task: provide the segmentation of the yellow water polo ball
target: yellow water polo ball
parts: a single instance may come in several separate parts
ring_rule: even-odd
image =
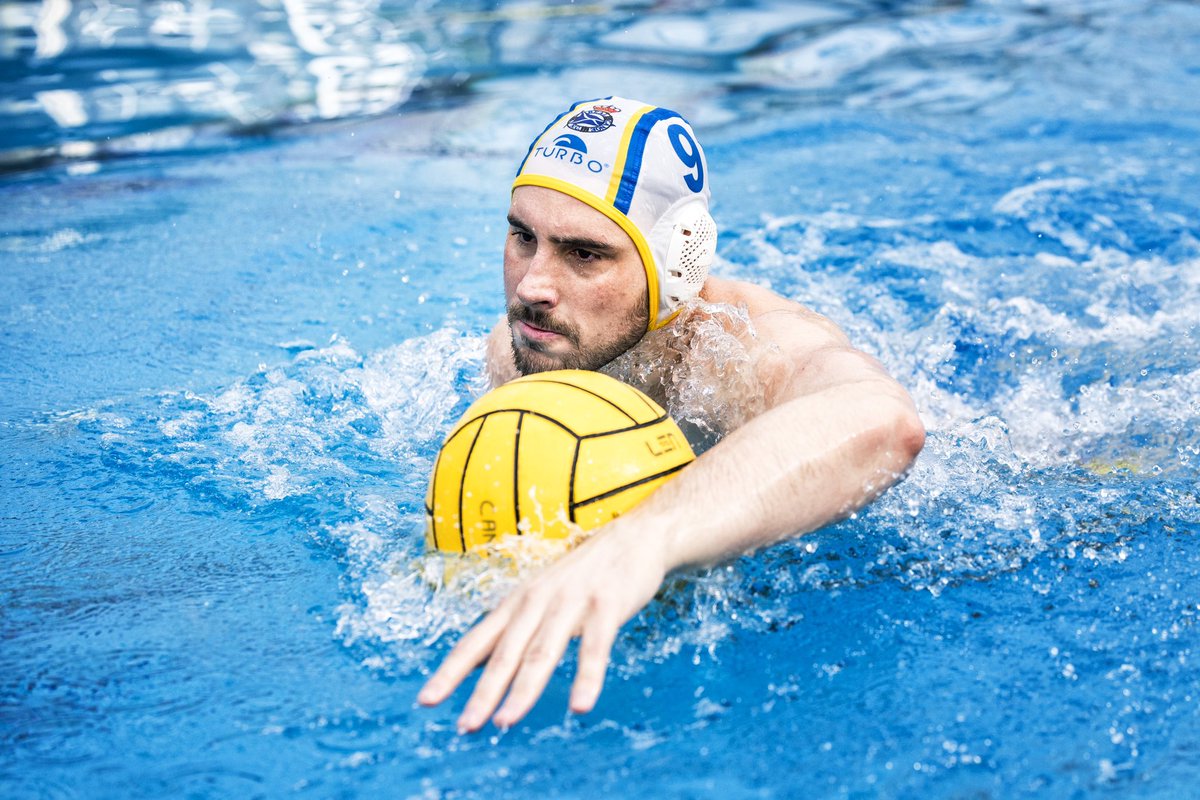
[[[678,424],[644,393],[605,374],[578,370],[557,370],[528,375],[494,389],[472,404],[448,435],[435,462],[425,501],[427,546],[452,553],[477,549],[507,534],[530,535],[553,539],[567,538],[574,525],[585,530],[600,526],[635,506],[696,458]]]

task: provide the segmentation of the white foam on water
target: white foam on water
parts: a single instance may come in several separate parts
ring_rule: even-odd
[[[1074,192],[1092,185],[1091,180],[1075,177],[1053,179],[1040,179],[1032,183],[1012,189],[993,205],[993,212],[1025,218],[1045,209],[1047,194],[1055,195],[1065,192]]]
[[[887,294],[870,296],[871,309],[852,309],[848,300],[864,293],[855,276],[806,268],[830,253],[825,241],[829,231],[880,227],[878,221],[841,213],[771,219],[745,243],[767,276],[786,274],[797,285],[796,297],[842,324],[857,343],[880,357],[912,392],[930,429],[935,432],[995,414],[1011,425],[1016,456],[1042,468],[1084,455],[1099,437],[1120,435],[1140,412],[1176,429],[1194,417],[1189,396],[1200,351],[1195,310],[1200,302],[1200,258],[1172,260],[1159,256],[1136,257],[1112,248],[1091,246],[1074,258],[1041,252],[1030,263],[1008,257],[983,257],[965,254],[953,241],[887,244],[861,260],[915,268],[939,282],[942,304],[926,325],[912,326],[910,313]],[[1077,272],[1091,289],[1086,308],[1053,307],[1042,297],[1004,294],[1003,274],[1037,273],[1039,268],[1062,271],[1067,281]],[[995,392],[975,397],[967,386],[956,390],[955,354],[960,342],[973,341],[989,349],[983,368],[995,373]],[[1042,181],[1013,190],[997,205],[1037,222],[1044,219],[1039,199],[1047,193],[1087,187],[1087,180]],[[1070,377],[1090,360],[1114,365],[1102,380],[1069,390]],[[1150,296],[1156,307],[1150,314],[1129,302],[1139,291]],[[784,228],[799,228],[784,251],[773,243]],[[1145,358],[1137,365],[1157,374],[1138,375],[1128,362]]]
[[[142,444],[150,453],[151,462],[167,462],[194,472],[190,480],[238,505],[257,506],[292,497],[324,503],[327,485],[343,485],[349,498],[373,484],[368,475],[383,471],[405,476],[405,464],[413,470],[400,488],[423,481],[430,448],[435,447],[454,408],[482,391],[483,337],[467,337],[446,328],[363,357],[346,341],[336,336],[324,347],[303,349],[285,364],[266,368],[247,379],[210,394],[191,392],[166,393],[157,399],[157,416],[148,420],[136,420],[104,410],[80,412],[67,419],[81,426],[95,427],[114,444]],[[151,466],[130,461],[131,470]],[[131,460],[142,451],[128,451]]]
[[[482,367],[482,338],[463,340],[457,332],[443,329],[428,336],[412,339],[368,356],[352,376],[360,389],[367,406],[381,421],[382,436],[371,445],[380,453],[395,456],[412,451],[412,441],[428,441],[445,435],[445,423],[452,409],[464,400],[479,397],[488,387]],[[465,392],[457,384],[466,377]]]
[[[48,255],[57,253],[64,250],[83,246],[102,240],[103,236],[92,233],[82,233],[73,227],[64,227],[46,235],[31,236],[27,235],[9,235],[0,237],[0,250],[14,253]]]
[[[184,392],[163,394],[151,419],[132,419],[105,411],[80,411],[62,421],[99,429],[100,439],[130,470],[153,470],[160,462],[183,470],[188,484],[214,492],[228,503],[269,513],[274,503],[299,501],[312,507],[320,528],[303,532],[340,557],[348,600],[338,611],[337,634],[348,646],[392,647],[386,656],[368,653],[363,660],[380,668],[423,668],[430,646],[448,631],[461,632],[516,581],[515,565],[533,563],[534,557],[500,559],[499,567],[484,561],[423,554],[423,518],[419,510],[434,452],[459,411],[485,390],[483,363],[484,338],[444,329],[362,356],[345,340],[336,336],[323,347],[303,347],[287,363],[265,368],[249,378],[211,394]]]
[[[993,209],[1064,246],[1067,251],[995,256],[967,254],[955,240],[918,241],[910,234],[887,235],[891,222],[841,212],[771,218],[739,238],[739,259],[767,285],[785,283],[795,298],[842,324],[856,344],[879,357],[914,397],[930,436],[911,476],[859,515],[862,525],[893,532],[876,547],[875,564],[840,574],[817,562],[802,572],[806,586],[830,588],[865,579],[893,580],[936,593],[962,581],[1002,574],[1019,568],[1051,548],[1057,557],[1122,560],[1128,548],[1093,541],[1093,531],[1113,532],[1109,519],[1132,520],[1177,508],[1187,514],[1185,498],[1131,502],[1126,491],[1105,493],[1106,476],[1194,476],[1200,444],[1200,317],[1200,259],[1194,238],[1182,234],[1171,258],[1157,253],[1133,254],[1110,245],[1131,239],[1111,217],[1093,214],[1087,227],[1063,222],[1078,209],[1077,192],[1105,191],[1121,182],[1116,170],[1093,179],[1044,180],[1011,189]],[[912,308],[895,295],[875,288],[861,273],[886,280],[889,263],[919,280],[932,306]],[[844,231],[881,231],[858,253],[848,249]],[[1135,224],[1176,225],[1152,208]],[[864,267],[822,268],[824,260],[848,261],[847,254]],[[901,227],[919,231],[930,221],[912,220]],[[1106,245],[1091,242],[1098,229]]]
[[[903,232],[931,222],[832,212],[770,219],[740,237],[757,280],[768,283],[786,276],[794,296],[841,324],[857,344],[876,355],[912,394],[930,432],[925,450],[909,478],[839,529],[875,531],[865,556],[826,562],[821,555],[837,532],[786,543],[731,565],[671,578],[653,603],[625,628],[614,649],[614,669],[625,678],[642,672],[648,664],[680,656],[715,658],[731,634],[799,622],[796,597],[881,580],[936,593],[965,580],[985,579],[1017,570],[1051,548],[1063,558],[1121,559],[1124,547],[1106,547],[1088,534],[1088,520],[1125,500],[1094,486],[1067,493],[1078,506],[1056,507],[1044,488],[1057,475],[1194,470],[1200,450],[1200,369],[1194,308],[1200,307],[1200,258],[1134,257],[1113,248],[997,257],[971,255],[951,239],[917,242]],[[484,390],[484,339],[444,329],[364,355],[336,336],[323,347],[296,346],[292,359],[211,394],[182,393],[163,396],[149,426],[107,411],[81,412],[77,424],[99,427],[104,445],[118,450],[142,436],[155,458],[183,468],[192,481],[239,505],[269,509],[273,503],[302,502],[316,506],[325,524],[310,534],[342,560],[346,600],[337,610],[336,635],[370,668],[390,672],[428,671],[440,650],[554,552],[553,546],[518,540],[509,554],[492,560],[424,553],[422,500],[436,448],[460,411]],[[754,396],[755,365],[728,327],[749,324],[737,311],[700,305],[693,339],[673,345],[690,352],[692,368],[662,386],[669,411],[699,434],[715,439],[740,421],[729,414],[732,396]],[[927,275],[938,306],[915,310],[853,269],[813,269],[848,232],[874,230],[881,242],[861,260]],[[1003,207],[1034,221],[1057,213],[1036,198],[1083,185],[1074,183],[1007,193]],[[1056,272],[1088,276],[1087,304],[1082,309],[1045,292]],[[632,354],[613,367],[619,376],[643,385],[664,366]],[[1012,291],[1001,275],[1024,273],[1049,278]],[[1141,376],[1139,368],[1156,350],[1163,368]],[[982,348],[978,364],[962,360],[966,345]],[[769,592],[754,577],[763,568],[771,573]],[[1147,295],[1154,301],[1151,314],[1138,310]],[[747,417],[757,409],[743,404],[736,413]]]
[[[1108,547],[1087,537],[1088,520],[1121,499],[1099,486],[1074,495],[1080,507],[1047,507],[1046,476],[1076,469],[1101,476],[1108,470],[1162,470],[1167,457],[1186,469],[1200,450],[1196,429],[1200,368],[1165,370],[1154,376],[1100,373],[1073,387],[1069,379],[1089,362],[1155,345],[1194,341],[1197,261],[1170,262],[1097,247],[1077,259],[1048,254],[1033,261],[1050,269],[1081,269],[1099,277],[1086,314],[1069,313],[1031,295],[997,296],[978,276],[995,276],[1015,267],[1008,259],[967,255],[952,241],[881,247],[878,259],[945,273],[945,305],[918,326],[896,298],[875,295],[866,311],[850,306],[856,276],[816,271],[800,277],[805,297],[831,305],[854,339],[878,354],[914,395],[931,432],[927,447],[910,478],[860,515],[864,525],[893,531],[874,548],[869,562],[833,568],[798,543],[786,543],[765,554],[777,583],[826,591],[866,580],[892,580],[935,593],[959,582],[1012,572],[1050,548],[1067,558],[1122,560],[1129,552],[1125,546]],[[368,524],[350,528],[352,540],[368,538],[374,543],[354,572],[361,574],[364,602],[343,607],[338,629],[348,643],[386,644],[380,664],[402,669],[425,668],[427,645],[459,632],[515,585],[520,569],[457,565],[458,584],[442,582],[447,557],[399,554]],[[656,602],[629,626],[616,645],[614,663],[620,675],[635,675],[648,663],[691,651],[713,655],[734,630],[796,619],[787,600],[759,596],[740,563],[670,581]],[[693,371],[672,388],[673,413],[702,430],[723,430],[713,386],[754,380],[752,366],[725,349],[728,342],[711,335],[693,343],[718,372]],[[765,270],[790,269],[821,256],[825,231],[867,226],[882,230],[894,227],[894,219],[860,220],[844,214],[826,214],[809,220],[767,220],[757,245]],[[956,385],[955,351],[966,330],[993,349],[982,366],[992,389],[978,393]],[[1172,282],[1153,314],[1139,315],[1125,309],[1129,285],[1157,286],[1168,276]],[[793,253],[771,248],[766,236],[794,223],[807,226]],[[1179,437],[1160,448],[1129,444],[1131,429],[1175,431]],[[617,365],[620,376],[637,382],[660,367],[632,357]],[[437,405],[441,389],[412,403],[432,420],[444,416],[446,405]],[[385,379],[377,398],[399,390]],[[397,409],[408,405],[395,399],[378,403]],[[421,525],[415,516],[405,523],[415,530]]]

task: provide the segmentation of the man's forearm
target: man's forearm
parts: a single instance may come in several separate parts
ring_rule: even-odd
[[[644,536],[661,537],[667,569],[713,563],[791,536],[814,530],[854,512],[897,481],[910,466],[924,441],[924,430],[909,400],[882,380],[875,392],[868,383],[841,386],[791,400],[761,415],[734,432],[626,516],[619,523],[641,528]]]

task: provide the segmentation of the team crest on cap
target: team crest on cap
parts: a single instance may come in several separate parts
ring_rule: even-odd
[[[573,130],[585,133],[597,133],[612,127],[614,121],[612,115],[614,113],[619,113],[620,109],[613,106],[596,105],[589,110],[580,111],[567,122],[566,126]]]

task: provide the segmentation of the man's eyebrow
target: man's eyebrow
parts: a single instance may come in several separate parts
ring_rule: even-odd
[[[587,250],[601,256],[610,257],[615,255],[618,248],[606,242],[586,237],[566,236],[551,236],[547,239],[554,245],[572,250],[577,249]],[[506,218],[511,227],[527,232],[532,232],[532,228],[513,213],[509,213]]]
[[[549,240],[557,246],[571,250],[586,250],[601,256],[611,257],[617,252],[617,248],[605,242],[585,237],[563,237],[549,236]]]

